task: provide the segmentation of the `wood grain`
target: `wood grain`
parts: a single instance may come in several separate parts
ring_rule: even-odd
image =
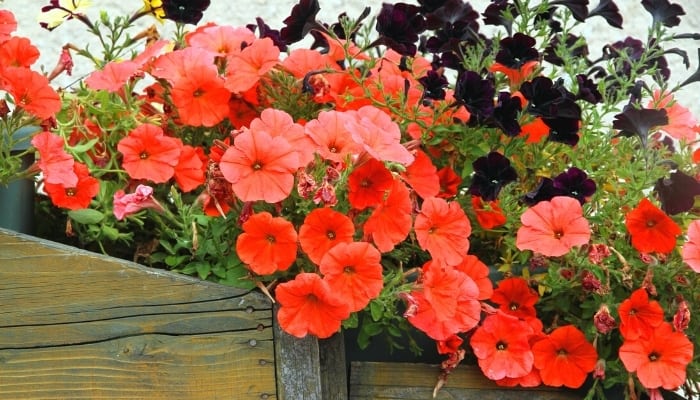
[[[0,230],[0,399],[277,399],[275,381],[275,361],[270,301],[256,292],[247,292],[166,272],[5,231]]]
[[[352,362],[350,373],[350,391],[349,400],[422,400],[432,399],[433,389],[437,380],[439,371],[438,366],[425,364],[356,362]],[[583,398],[580,394],[553,388],[521,389],[511,389],[499,387],[493,382],[484,377],[479,368],[464,365],[460,365],[450,376],[448,382],[438,393],[436,400],[519,400],[523,399],[534,400],[573,400]]]

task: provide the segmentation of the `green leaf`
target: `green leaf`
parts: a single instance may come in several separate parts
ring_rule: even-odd
[[[109,239],[113,241],[115,241],[119,239],[120,234],[119,230],[111,226],[106,225],[102,225],[101,228],[102,234]]]
[[[170,255],[165,258],[165,264],[172,268],[179,267],[182,263],[188,259],[188,256],[184,255],[180,256]]]
[[[195,264],[195,268],[197,272],[200,279],[205,280],[207,279],[211,272],[211,266],[209,262],[203,261],[197,261],[193,263],[190,264]]]
[[[371,317],[373,321],[380,321],[384,312],[384,305],[377,301],[373,301],[369,303],[370,309],[370,311]]]
[[[81,224],[96,224],[100,222],[104,219],[104,214],[96,210],[92,209],[81,209],[77,210],[73,210],[68,212],[68,216],[74,221]]]

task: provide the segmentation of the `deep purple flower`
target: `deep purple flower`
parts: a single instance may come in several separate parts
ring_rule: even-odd
[[[470,27],[468,23],[459,21],[454,23],[445,23],[442,28],[435,31],[433,36],[429,37],[425,43],[425,50],[434,53],[442,53],[451,52],[456,54],[461,51],[462,46],[475,42],[482,38]]]
[[[479,196],[485,201],[491,201],[496,200],[501,189],[507,184],[516,180],[517,176],[516,170],[512,167],[510,161],[504,156],[497,152],[491,152],[486,156],[480,157],[471,164],[474,171],[471,184],[468,191],[473,195]]]
[[[598,89],[596,84],[589,78],[586,75],[580,74],[576,76],[578,91],[577,98],[588,102],[592,104],[596,104],[602,101],[602,95]]]
[[[569,33],[566,37],[564,44],[571,56],[578,58],[584,58],[588,56],[589,51],[585,41],[577,44],[579,41],[580,37]],[[559,66],[563,65],[563,59],[556,54],[556,50],[561,46],[562,35],[560,34],[553,37],[548,45],[543,52],[543,57],[545,61]]]
[[[667,27],[674,27],[680,25],[680,16],[686,14],[680,5],[674,3],[672,4],[667,0],[642,0],[642,4],[647,11],[652,15],[654,23],[660,23]]]
[[[464,71],[459,74],[455,87],[454,94],[455,99],[460,103],[466,106],[468,110],[472,115],[470,122],[476,121],[476,122],[484,120],[492,116],[494,108],[495,87],[492,79],[482,78],[481,75],[473,71]]]
[[[601,0],[598,5],[594,9],[589,12],[588,18],[595,16],[599,16],[604,18],[608,24],[616,28],[622,29],[623,18],[619,11],[619,9],[613,1],[614,0]]]
[[[511,96],[509,92],[500,92],[493,113],[493,124],[500,128],[507,136],[514,137],[520,133],[520,126],[517,120],[518,115],[522,108],[520,98]]]
[[[620,75],[630,77],[631,73],[632,63],[640,61],[646,50],[642,41],[631,37],[627,37],[622,41],[618,41],[603,48],[603,57],[606,59],[618,59],[620,64],[615,71]],[[668,80],[670,76],[670,70],[667,62],[664,56],[647,59],[643,69],[649,69],[654,68],[658,70],[662,79]],[[652,41],[650,48],[657,46]]]
[[[500,42],[500,49],[496,55],[495,61],[509,68],[518,69],[528,61],[537,60],[539,57],[539,53],[534,47],[536,42],[535,39],[527,35],[517,32],[511,37],[503,38]]]
[[[262,18],[258,17],[256,19],[256,24],[249,24],[245,26],[251,31],[255,32],[257,28],[259,38],[270,38],[275,46],[279,48],[279,50],[283,52],[287,50],[287,46],[281,38],[280,33],[278,30],[271,29],[269,25],[266,24]]]
[[[580,120],[581,114],[581,108],[574,102],[575,96],[564,87],[561,82],[552,83],[552,80],[546,77],[537,77],[529,81],[525,82],[521,85],[520,90],[523,95],[529,102],[527,110],[533,115],[551,119],[563,118]]]
[[[570,10],[572,14],[575,19],[581,22],[585,21],[585,20],[588,15],[588,10],[587,8],[588,4],[588,0],[553,0],[555,1],[550,1],[549,5],[562,5],[566,7]]]
[[[177,22],[192,24],[197,24],[203,16],[203,12],[210,6],[210,0],[162,0],[162,8],[165,14],[165,18]]]
[[[316,16],[320,9],[318,0],[300,0],[292,9],[291,14],[283,21],[285,25],[280,31],[281,39],[288,45],[302,40],[311,29],[315,28],[322,27],[316,20]]]
[[[426,24],[424,17],[420,13],[420,7],[414,5],[403,3],[390,4],[384,3],[377,17],[376,29],[380,36],[372,45],[383,44],[399,53],[403,55],[411,56],[415,55],[417,48],[416,44],[419,38],[419,34],[425,30]]]
[[[628,105],[623,112],[614,116],[613,128],[620,131],[615,137],[622,136],[627,137],[631,137],[635,135],[639,137],[645,148],[650,130],[654,127],[660,126],[668,124],[668,119],[666,109],[649,109],[643,108],[639,109]]]
[[[553,179],[548,178],[541,178],[536,188],[531,191],[527,193],[522,197],[522,201],[529,206],[533,206],[541,201],[548,201],[557,196],[561,195],[559,189],[555,188]]]
[[[448,0],[418,0],[418,2],[421,8],[421,10],[424,14],[429,13],[443,6],[446,1]]]
[[[691,210],[695,202],[695,196],[700,195],[700,183],[694,178],[680,171],[673,171],[669,177],[659,179],[655,184],[654,189],[658,195],[661,205],[662,210],[668,214],[672,215]]]
[[[483,23],[486,25],[504,26],[509,36],[512,34],[512,20],[502,17],[507,11],[512,17],[516,17],[519,14],[516,7],[507,0],[492,0],[492,3],[488,5],[484,12],[482,13],[483,19]]]
[[[445,89],[448,85],[448,80],[442,74],[437,72],[434,70],[429,70],[426,75],[418,79],[419,83],[423,86],[424,91],[422,97],[435,100],[443,100],[446,94]]]
[[[556,176],[553,181],[553,186],[559,193],[559,195],[563,195],[575,198],[582,204],[586,203],[586,199],[593,195],[596,190],[596,184],[584,171],[576,167],[571,167],[564,172]]]
[[[573,146],[577,145],[579,138],[578,133],[580,120],[577,119],[562,117],[556,118],[542,118],[543,122],[550,128],[550,132],[547,138],[550,141],[557,142]]]

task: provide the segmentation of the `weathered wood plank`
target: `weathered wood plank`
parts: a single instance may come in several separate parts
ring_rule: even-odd
[[[276,399],[275,370],[271,306],[269,300],[257,292],[247,292],[166,272],[5,231],[0,230],[0,399]]]
[[[420,400],[431,399],[433,390],[438,376],[439,370],[437,366],[425,364],[354,362],[351,364],[349,400]],[[581,394],[550,388],[526,389],[510,389],[499,387],[493,382],[484,377],[478,368],[461,365],[450,375],[448,383],[438,392],[437,400],[520,400],[524,398],[531,400],[572,400],[581,398]]]

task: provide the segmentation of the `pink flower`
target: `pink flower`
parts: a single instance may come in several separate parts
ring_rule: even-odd
[[[114,194],[113,203],[113,212],[118,220],[123,220],[126,216],[134,214],[146,208],[152,208],[162,212],[163,208],[153,197],[153,188],[145,185],[138,185],[134,193],[129,194],[125,194],[123,190],[119,190]]]
[[[682,249],[682,260],[686,263],[696,272],[700,273],[700,220],[696,220],[691,222],[688,227],[687,234],[688,239]]]

